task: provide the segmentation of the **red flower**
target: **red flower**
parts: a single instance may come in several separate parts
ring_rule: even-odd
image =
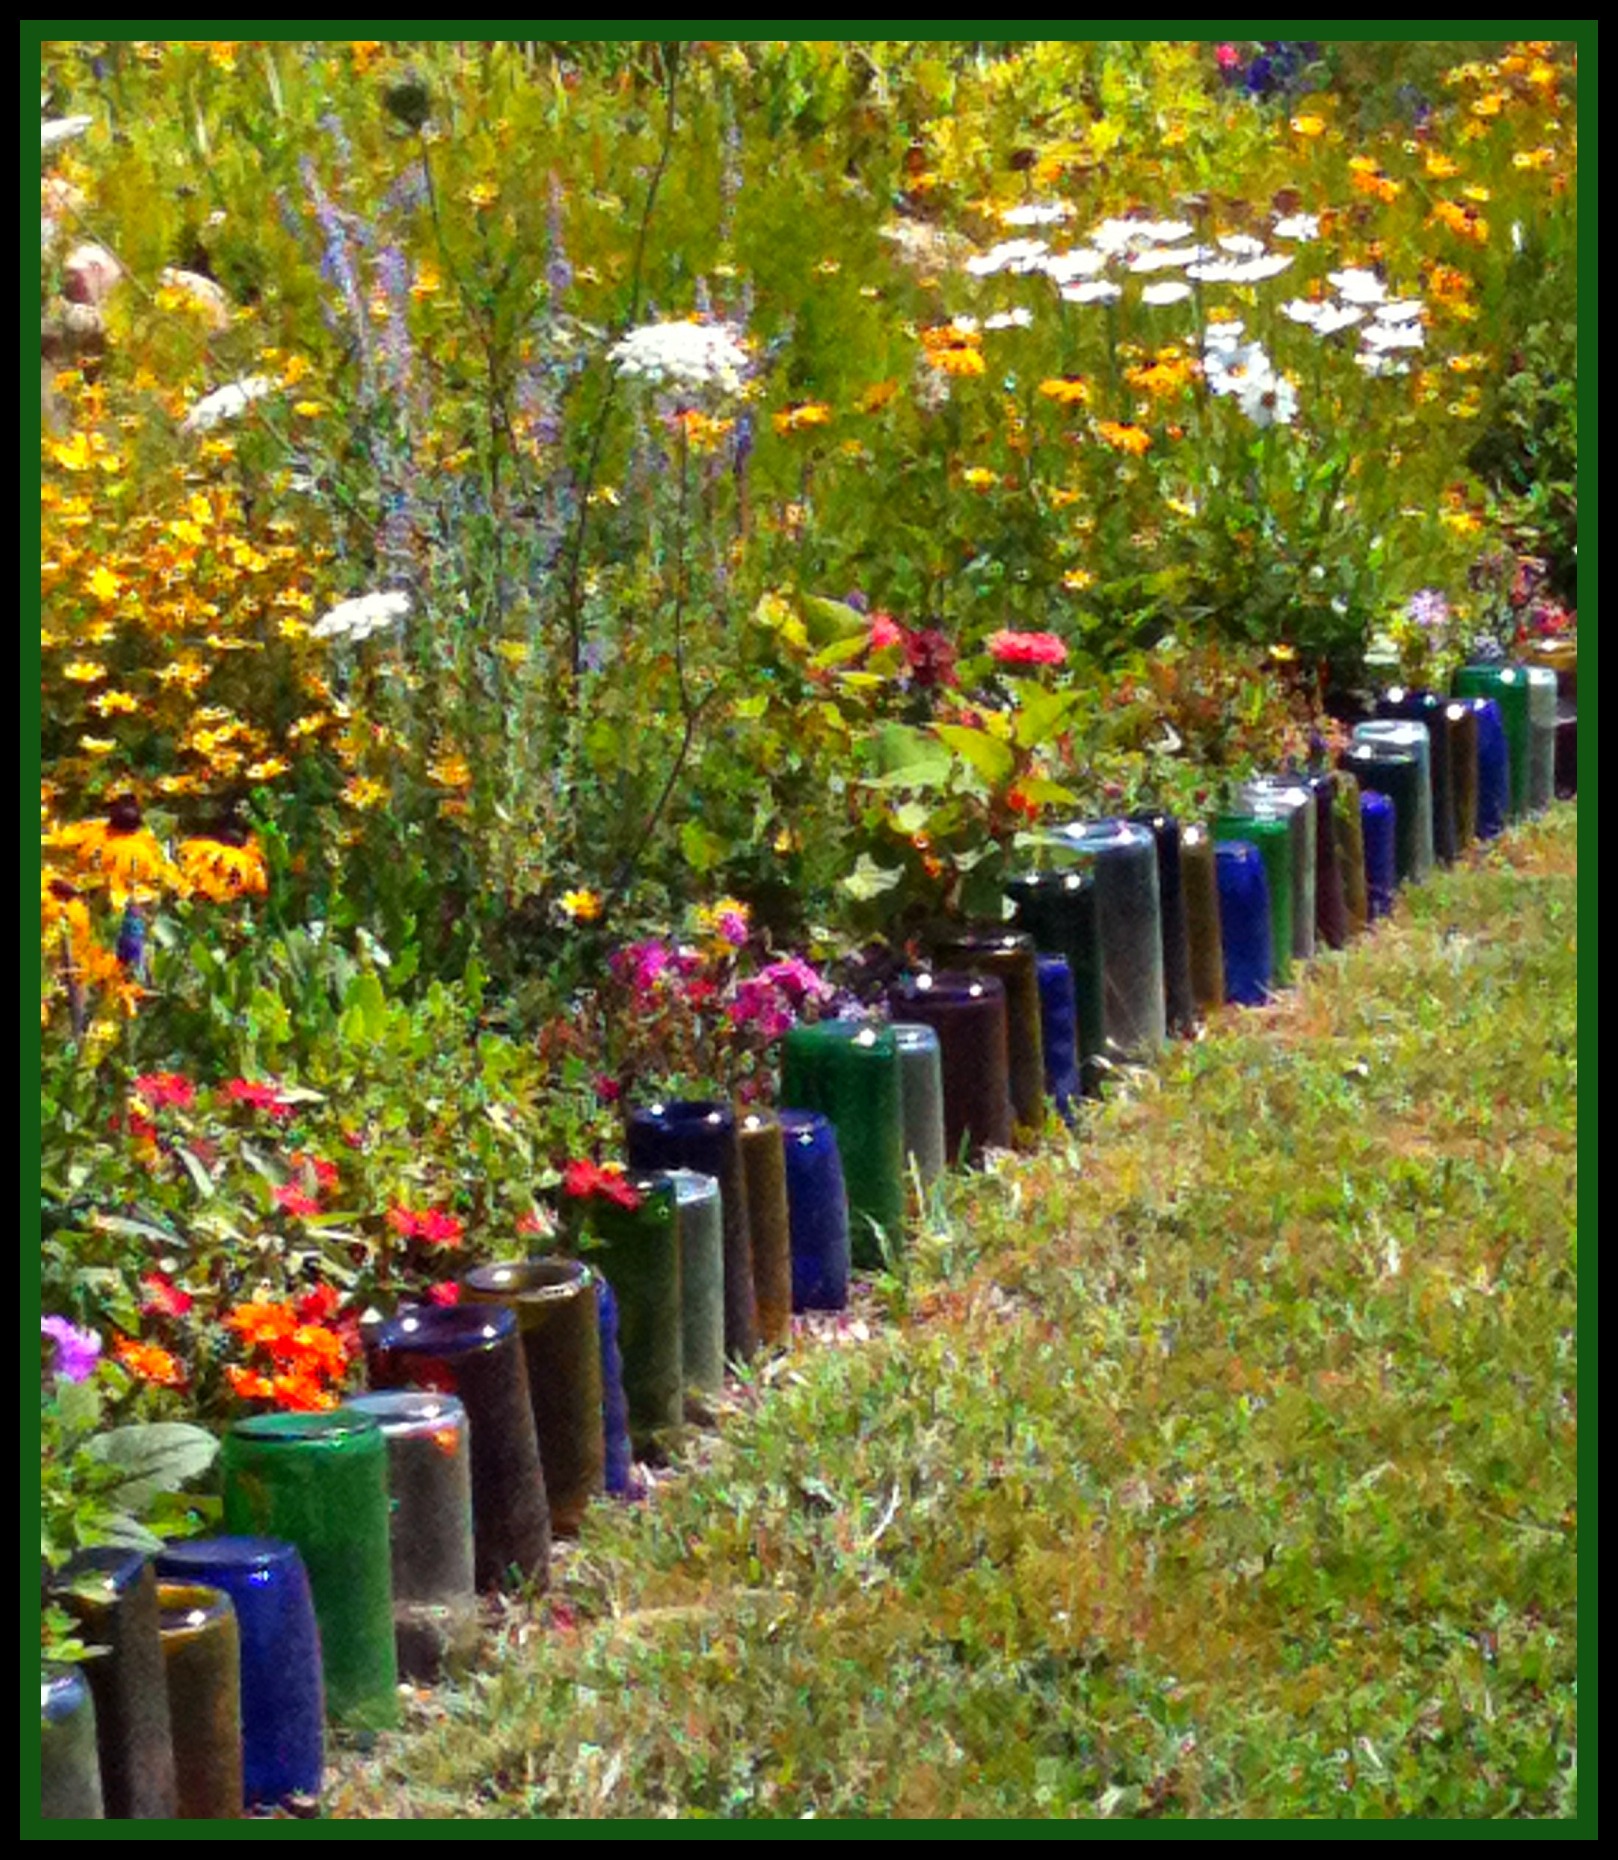
[[[319,1202],[291,1183],[275,1188],[274,1198],[278,1206],[285,1212],[296,1217],[305,1217],[318,1214],[320,1210]]]
[[[594,1089],[599,1099],[605,1103],[615,1102],[620,1098],[622,1088],[618,1081],[606,1073],[598,1073],[593,1080]]]
[[[955,671],[956,649],[946,636],[937,628],[922,628],[905,634],[904,644],[910,676],[917,687],[952,686],[958,682]]]
[[[456,1217],[437,1210],[432,1210],[419,1214],[401,1206],[389,1208],[386,1219],[402,1237],[419,1239],[434,1245],[459,1246],[464,1239],[464,1223]]]
[[[283,1100],[278,1087],[270,1083],[237,1078],[227,1082],[222,1089],[225,1098],[232,1103],[244,1103],[267,1112],[278,1120],[292,1116],[296,1106]]]
[[[564,1173],[562,1187],[567,1196],[581,1199],[599,1196],[631,1211],[641,1206],[641,1196],[625,1179],[621,1171],[601,1168],[586,1159],[569,1163]]]
[[[1025,633],[1002,630],[990,636],[987,642],[989,652],[999,664],[1061,664],[1067,659],[1067,647],[1059,637],[1050,633]]]
[[[317,1186],[323,1189],[336,1187],[339,1180],[339,1170],[335,1164],[306,1152],[293,1152],[289,1159],[296,1168],[312,1170]]]
[[[298,1300],[296,1306],[297,1318],[304,1324],[325,1324],[336,1314],[340,1303],[340,1296],[336,1289],[328,1285],[320,1285]]]
[[[550,1238],[555,1232],[554,1221],[546,1214],[537,1210],[530,1210],[519,1217],[515,1225],[516,1234],[521,1237],[536,1236]]]
[[[139,1282],[148,1295],[140,1307],[143,1314],[172,1318],[184,1317],[190,1310],[194,1301],[191,1295],[160,1274],[147,1274]]]
[[[187,1110],[194,1105],[196,1093],[193,1083],[182,1074],[169,1072],[139,1075],[134,1082],[134,1093],[148,1110],[156,1110],[171,1106]]]
[[[440,1307],[454,1307],[460,1302],[461,1289],[458,1284],[452,1281],[446,1281],[431,1285],[428,1289],[427,1296],[430,1303]]]
[[[396,1206],[389,1209],[386,1216],[387,1221],[401,1237],[408,1238],[416,1237],[419,1230],[419,1217],[412,1211],[401,1206]]]

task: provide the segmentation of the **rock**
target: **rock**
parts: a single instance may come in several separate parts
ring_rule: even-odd
[[[94,305],[56,299],[42,322],[41,349],[43,361],[57,368],[73,367],[85,356],[98,356],[105,348],[105,323],[100,309]]]
[[[170,266],[161,273],[160,281],[163,286],[183,293],[205,317],[211,329],[226,330],[232,321],[229,301],[223,289],[217,282],[198,273]]]
[[[64,293],[71,303],[94,306],[103,302],[123,274],[118,260],[104,247],[92,242],[85,242],[74,248],[64,262]]]

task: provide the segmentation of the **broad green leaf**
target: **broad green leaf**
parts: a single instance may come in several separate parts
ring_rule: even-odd
[[[178,1421],[128,1425],[93,1436],[86,1444],[86,1452],[123,1474],[115,1491],[118,1504],[136,1512],[160,1492],[178,1491],[185,1481],[202,1473],[213,1463],[219,1444],[215,1436],[199,1426]]]
[[[1079,798],[1075,792],[1049,779],[1038,777],[1024,777],[1017,784],[1018,791],[1029,799],[1043,804],[1054,805],[1076,805]]]
[[[922,788],[947,782],[952,764],[948,752],[930,732],[899,724],[890,724],[883,727],[873,739],[873,754],[879,778],[891,785],[906,785]]]
[[[863,641],[869,634],[869,621],[859,611],[842,602],[818,596],[804,596],[801,601],[804,622],[815,645],[822,648],[833,642],[857,635]]]
[[[902,868],[881,868],[866,854],[860,854],[853,872],[840,880],[840,888],[857,900],[865,901],[891,890],[901,882],[903,874]]]
[[[992,786],[1002,785],[1015,769],[1015,756],[1010,746],[979,730],[959,725],[936,724],[933,728],[938,737]]]
[[[387,1000],[380,979],[373,971],[368,970],[357,975],[346,990],[344,998],[344,1021],[346,1034],[352,1016],[358,1017],[355,1022],[362,1042],[372,1044],[380,1043],[386,1036],[388,1024]]]
[[[817,670],[826,670],[857,657],[866,649],[867,640],[864,633],[836,640],[816,654],[810,665]]]
[[[1016,712],[1015,735],[1018,747],[1033,748],[1049,740],[1059,732],[1059,727],[1079,702],[1080,694],[1074,691],[1049,691],[1036,686],[1028,686],[1029,694]]]

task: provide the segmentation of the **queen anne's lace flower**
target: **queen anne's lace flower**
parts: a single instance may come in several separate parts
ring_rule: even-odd
[[[343,602],[326,613],[311,629],[311,637],[356,643],[401,621],[411,610],[410,594],[400,590],[375,592]]]
[[[655,384],[732,396],[740,391],[752,362],[736,331],[729,325],[691,321],[671,321],[637,327],[613,346],[609,356],[623,374],[648,380]]]
[[[94,118],[87,115],[78,115],[42,122],[42,153],[82,135],[93,124]]]
[[[225,420],[236,418],[254,401],[274,391],[276,383],[267,376],[249,376],[227,385],[206,396],[195,405],[182,425],[182,431],[189,433],[206,431]]]

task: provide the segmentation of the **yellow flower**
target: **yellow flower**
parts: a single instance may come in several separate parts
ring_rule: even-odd
[[[985,491],[998,487],[1000,481],[999,475],[991,470],[979,467],[971,467],[962,471],[961,478],[963,484],[972,490]]]
[[[927,359],[932,366],[952,376],[970,377],[984,375],[986,368],[984,358],[977,350],[964,346],[928,350]]]
[[[324,414],[325,408],[323,404],[315,401],[307,400],[301,400],[293,404],[293,410],[296,415],[306,418],[317,418]]]
[[[515,640],[500,641],[496,648],[497,653],[511,665],[517,667],[525,663],[530,655],[530,648],[527,642]]]
[[[492,182],[479,182],[469,189],[465,197],[470,205],[480,212],[495,204],[498,198],[498,189]]]
[[[1151,434],[1137,425],[1103,421],[1096,424],[1096,435],[1110,447],[1138,456],[1151,446]]]
[[[1438,151],[1430,151],[1425,158],[1425,169],[1428,176],[1435,179],[1445,179],[1453,177],[1460,173],[1459,165],[1450,157]]]
[[[114,803],[106,819],[73,823],[58,830],[48,841],[53,848],[72,855],[81,882],[106,882],[110,898],[116,904],[172,882],[173,872],[151,830],[142,823],[139,806],[127,796]]]
[[[886,380],[875,384],[864,392],[857,403],[859,410],[864,413],[875,413],[880,411],[893,401],[899,391],[898,382],[890,380]]]
[[[139,710],[139,700],[129,693],[121,691],[109,691],[99,695],[91,701],[91,706],[102,718],[116,713],[131,714]]]
[[[1091,390],[1081,377],[1069,376],[1048,378],[1039,384],[1038,392],[1064,406],[1088,404]]]
[[[442,278],[437,268],[429,261],[423,261],[410,288],[410,295],[418,301],[438,293],[442,287]]]
[[[83,735],[78,740],[78,746],[86,755],[95,758],[104,757],[114,752],[117,747],[115,740]]]
[[[267,894],[267,868],[259,845],[239,829],[220,828],[223,838],[197,837],[180,843],[177,859],[181,880],[190,896],[223,904],[242,896]]]
[[[597,892],[587,889],[577,889],[565,893],[560,901],[559,907],[563,915],[573,922],[594,922],[602,915],[603,901]]]
[[[70,681],[82,683],[96,683],[107,676],[107,667],[99,662],[87,660],[75,660],[64,667],[62,675]]]
[[[87,585],[91,594],[101,601],[108,602],[114,601],[122,590],[122,585],[117,576],[104,565],[99,565],[89,577]]]
[[[365,777],[354,776],[345,784],[341,798],[356,809],[367,811],[378,807],[387,797],[387,790],[381,782]]]
[[[1088,570],[1076,569],[1064,573],[1062,586],[1070,592],[1082,592],[1095,584],[1095,575]]]
[[[676,417],[692,453],[699,455],[713,452],[734,426],[734,420],[711,417],[696,409],[682,409]]]
[[[783,436],[814,428],[828,423],[832,417],[832,409],[824,403],[808,402],[793,405],[773,416],[774,431]]]
[[[284,758],[273,756],[252,764],[246,769],[247,778],[256,781],[266,781],[274,779],[289,770],[290,765]]]
[[[1294,133],[1307,139],[1314,139],[1324,134],[1327,126],[1325,121],[1321,116],[1310,114],[1302,114],[1291,118],[1290,127]]]
[[[464,757],[454,752],[445,752],[428,764],[428,774],[437,785],[454,789],[469,787],[473,779],[473,772]]]

